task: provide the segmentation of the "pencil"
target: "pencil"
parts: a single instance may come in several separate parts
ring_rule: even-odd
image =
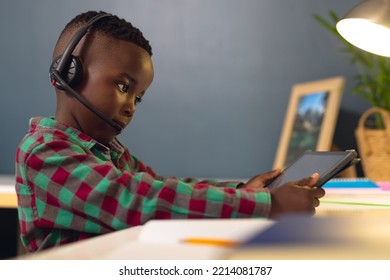
[[[187,238],[183,240],[183,243],[197,245],[205,245],[224,246],[232,246],[240,244],[238,243],[240,242],[229,240],[218,239],[208,238]]]
[[[370,203],[353,202],[341,201],[333,201],[321,200],[321,203],[324,204],[332,204],[347,205],[364,206],[384,207],[390,207],[390,204],[386,204]]]

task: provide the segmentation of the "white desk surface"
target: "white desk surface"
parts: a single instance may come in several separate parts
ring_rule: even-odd
[[[15,180],[13,175],[0,175],[0,208],[17,208],[17,199],[15,189]]]
[[[168,244],[158,244],[142,243],[137,240],[141,227],[141,226],[131,228],[103,235],[86,240],[74,243],[32,254],[27,254],[17,257],[21,259],[50,260],[52,259],[61,260],[76,260],[89,259],[96,260],[100,259],[109,260],[118,260],[122,259],[131,260],[173,260],[177,259],[190,260],[224,259],[224,255],[231,252],[232,249],[225,247],[220,247],[204,245]]]
[[[302,244],[290,245],[282,243],[244,249],[237,247],[226,247],[207,245],[200,245],[160,243],[143,243],[138,240],[141,226],[115,232],[60,247],[49,249],[38,253],[21,255],[16,259],[29,260],[190,260],[265,259],[273,260],[278,259],[310,259],[314,260],[329,259],[351,260],[355,259],[388,260],[390,256],[390,243],[388,239],[390,232],[390,210],[380,213],[376,212],[371,215],[363,215],[356,220],[359,228],[347,228],[353,233],[357,232],[358,240],[344,243],[337,242],[333,244],[315,244],[311,241],[308,245]],[[332,228],[332,232],[338,229]]]

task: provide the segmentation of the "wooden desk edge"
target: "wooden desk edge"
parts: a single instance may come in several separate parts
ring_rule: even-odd
[[[17,208],[17,197],[15,193],[1,193],[0,196],[0,208]]]

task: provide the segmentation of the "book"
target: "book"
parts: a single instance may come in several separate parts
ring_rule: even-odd
[[[324,189],[331,188],[361,188],[378,189],[380,188],[376,183],[371,180],[367,178],[336,178],[330,180],[323,185]]]
[[[376,182],[376,183],[382,190],[386,191],[390,191],[390,182]]]
[[[323,186],[326,192],[325,196],[320,199],[320,205],[316,210],[317,215],[342,214],[346,214],[347,212],[355,214],[368,214],[373,211],[390,211],[390,192],[385,191],[375,182],[367,178],[339,178],[337,179],[332,179]]]

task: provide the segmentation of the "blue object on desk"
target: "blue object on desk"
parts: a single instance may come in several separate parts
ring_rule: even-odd
[[[367,178],[360,178],[352,179],[346,178],[344,179],[333,179],[329,181],[323,185],[323,188],[380,188],[379,186],[369,179]]]
[[[253,236],[243,243],[242,247],[251,247],[255,245],[264,245],[262,246],[281,244],[289,245],[296,244],[333,244],[339,242],[344,242],[348,241],[351,232],[348,228],[345,221],[334,218],[322,217],[311,217],[310,215],[300,214],[291,214],[281,217],[274,225],[262,232]]]

